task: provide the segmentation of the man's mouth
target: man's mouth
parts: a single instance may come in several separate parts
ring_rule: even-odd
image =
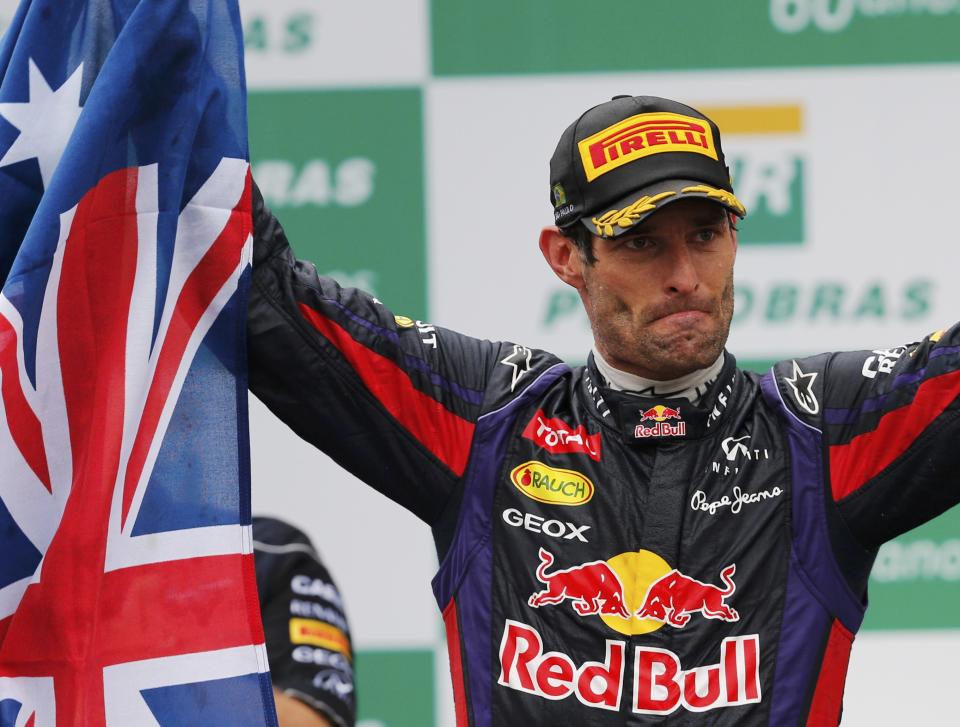
[[[692,307],[675,308],[658,311],[650,318],[649,323],[666,322],[681,323],[688,322],[693,323],[702,320],[710,315],[710,311],[703,308],[690,306]]]

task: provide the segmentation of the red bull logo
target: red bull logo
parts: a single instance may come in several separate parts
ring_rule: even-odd
[[[662,715],[671,714],[680,708],[696,712],[760,702],[762,697],[759,673],[760,651],[758,634],[723,639],[720,645],[720,662],[683,670],[679,656],[666,649],[639,646],[635,648],[631,708],[634,713]],[[627,643],[608,639],[602,662],[590,661],[577,665],[566,653],[545,650],[541,634],[532,627],[517,621],[506,620],[499,655],[501,670],[497,684],[555,701],[573,696],[586,707],[619,711],[625,689],[623,682]]]
[[[582,616],[604,613],[618,615],[625,619],[630,617],[624,603],[623,586],[618,576],[605,561],[596,561],[549,573],[546,570],[554,563],[554,556],[542,547],[539,551],[541,562],[536,572],[537,578],[548,587],[531,596],[528,602],[531,607],[538,608],[543,605],[554,605],[571,599],[573,609]]]
[[[667,624],[675,628],[684,628],[697,613],[704,618],[735,622],[739,620],[739,613],[727,602],[737,589],[733,577],[736,571],[735,563],[723,568],[720,573],[721,586],[703,582],[682,573],[654,553],[645,550],[617,555],[605,561],[593,561],[561,569],[551,570],[556,559],[549,551],[540,547],[536,577],[546,588],[531,594],[527,604],[534,608],[564,604],[567,600],[579,616],[599,616],[607,626],[623,634],[636,635],[655,631]]]
[[[672,419],[681,419],[680,410],[661,405],[656,405],[641,413],[641,422],[652,420],[658,422],[663,422]]]
[[[691,578],[674,569],[666,575],[650,585],[642,606],[637,612],[637,617],[654,619],[681,628],[687,624],[694,613],[699,613],[708,618],[734,622],[739,620],[739,613],[724,602],[735,590],[735,584],[732,578],[737,567],[733,564],[721,570],[720,577],[725,584],[723,588]]]
[[[640,413],[640,423],[636,425],[634,435],[637,439],[672,436],[686,436],[686,424],[682,419],[680,410],[662,405],[656,405]],[[680,420],[675,424],[670,424],[668,420]],[[652,426],[644,425],[649,421],[655,422]]]

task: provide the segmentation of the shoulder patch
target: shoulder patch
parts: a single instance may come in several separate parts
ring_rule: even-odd
[[[796,360],[792,360],[792,375],[783,379],[788,386],[795,402],[801,409],[812,415],[817,415],[820,411],[820,402],[814,387],[818,375],[817,371],[804,372]]]
[[[515,344],[511,353],[499,362],[500,364],[510,367],[511,371],[511,378],[510,391],[514,392],[518,384],[525,375],[529,374],[531,368],[532,350],[519,344]]]

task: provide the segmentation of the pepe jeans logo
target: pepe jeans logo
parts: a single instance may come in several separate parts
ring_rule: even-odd
[[[778,498],[784,493],[778,485],[769,490],[764,490],[754,493],[743,492],[740,487],[736,485],[733,489],[732,496],[724,495],[717,500],[712,501],[708,500],[707,496],[701,489],[694,492],[690,502],[691,509],[695,511],[704,512],[714,515],[722,509],[729,508],[730,512],[735,515],[741,512],[743,505],[757,504],[766,500]]]

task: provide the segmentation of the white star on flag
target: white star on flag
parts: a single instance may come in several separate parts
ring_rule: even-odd
[[[47,188],[63,154],[81,113],[80,98],[82,75],[82,63],[58,89],[52,90],[34,61],[29,59],[29,101],[24,103],[0,103],[0,114],[21,132],[0,161],[0,167],[37,157],[44,188]]]

